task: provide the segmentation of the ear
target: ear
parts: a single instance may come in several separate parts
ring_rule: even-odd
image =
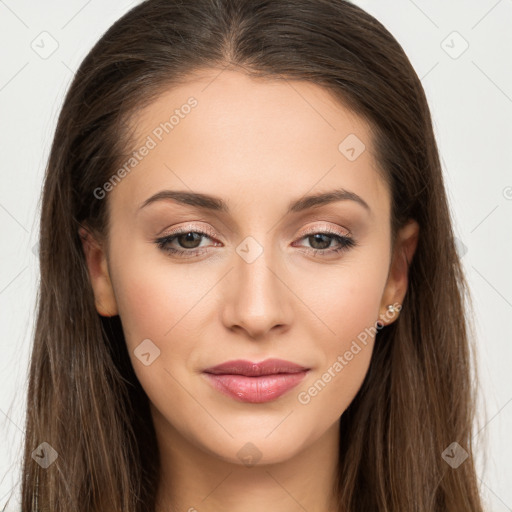
[[[118,314],[117,304],[115,298],[113,287],[110,279],[106,255],[102,244],[94,236],[91,231],[84,227],[80,227],[78,231],[80,237],[82,241],[82,245],[88,269],[89,277],[94,292],[96,311],[103,316],[110,317]]]
[[[395,311],[394,315],[387,311],[387,305],[393,305],[402,304],[408,287],[408,270],[416,249],[419,235],[419,224],[414,219],[410,219],[398,232],[388,275],[388,279],[384,290],[380,308],[379,323],[383,325],[387,325],[395,321],[400,311]]]

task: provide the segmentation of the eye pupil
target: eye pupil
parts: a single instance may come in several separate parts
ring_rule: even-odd
[[[181,245],[186,248],[195,248],[199,245],[194,245],[194,242],[200,241],[201,237],[201,235],[197,233],[192,232],[188,232],[183,234],[178,237],[180,244]],[[185,243],[183,245],[182,242],[183,239],[185,239]],[[191,243],[193,245],[188,245]]]
[[[329,236],[325,234],[318,233],[318,234],[311,235],[309,236],[310,242],[312,247],[316,249],[321,250],[328,248],[331,242],[331,240]],[[320,241],[321,247],[315,247],[315,243],[317,242]],[[320,239],[316,237],[320,237],[324,238],[323,245],[321,240],[322,239]],[[315,241],[312,244],[311,241]]]

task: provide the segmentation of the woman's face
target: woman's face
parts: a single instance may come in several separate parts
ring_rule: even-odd
[[[332,99],[321,87],[306,82],[255,80],[235,71],[210,70],[165,94],[137,115],[134,157],[96,196],[108,201],[111,221],[108,248],[87,257],[98,310],[102,315],[119,313],[134,370],[149,398],[157,432],[181,439],[219,458],[239,464],[251,457],[263,464],[286,460],[333,429],[360,387],[369,366],[378,318],[386,325],[397,318],[386,314],[386,305],[401,302],[406,290],[406,268],[401,257],[392,269],[390,230],[390,193],[378,173],[368,125]],[[276,357],[309,369],[295,385],[286,392],[275,383],[291,381],[293,377],[207,377],[204,370],[231,360],[261,361]],[[235,394],[225,394],[214,384],[229,381]],[[308,201],[307,197],[333,192],[325,201]]]

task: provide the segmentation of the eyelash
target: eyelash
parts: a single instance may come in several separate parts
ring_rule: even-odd
[[[196,257],[207,252],[207,248],[197,248],[188,250],[172,248],[166,246],[180,236],[192,233],[209,238],[213,238],[212,234],[200,230],[188,229],[183,229],[162,237],[155,240],[156,245],[164,252],[178,257]],[[321,256],[336,254],[346,251],[356,246],[357,242],[353,238],[341,235],[335,231],[327,229],[322,231],[310,231],[304,234],[299,240],[315,235],[325,235],[338,242],[341,245],[335,249],[318,249],[306,248],[306,252],[320,253]]]

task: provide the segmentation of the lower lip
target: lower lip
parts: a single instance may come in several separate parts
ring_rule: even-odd
[[[252,377],[229,374],[213,374],[205,373],[210,383],[219,391],[241,402],[256,403],[262,403],[271,401],[278,398],[297,385],[302,381],[308,372],[308,370],[296,373],[280,374]]]

